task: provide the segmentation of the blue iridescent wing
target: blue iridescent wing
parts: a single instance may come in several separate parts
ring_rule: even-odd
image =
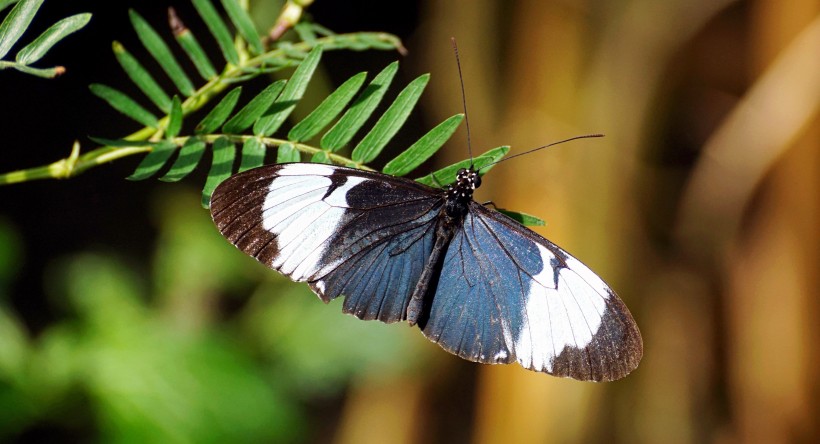
[[[438,191],[409,180],[347,168],[320,164],[293,163],[267,166],[247,171],[226,180],[214,192],[211,202],[212,216],[220,232],[242,251],[296,281],[305,281],[326,302],[345,295],[344,311],[362,319],[377,319],[387,323],[404,319],[407,303],[434,243],[436,219],[443,201]]]
[[[581,380],[605,381],[619,379],[637,367],[642,355],[642,341],[637,326],[623,303],[606,284],[582,263],[546,239],[497,212],[471,201],[467,216],[452,240],[445,256],[436,290],[429,309],[429,316],[421,326],[425,336],[448,351],[468,360],[485,363],[518,363],[528,369]]]

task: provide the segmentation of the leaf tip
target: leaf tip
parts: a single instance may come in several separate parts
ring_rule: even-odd
[[[182,20],[181,20],[176,12],[175,8],[169,6],[168,11],[168,22],[174,36],[177,37],[188,31],[188,29]]]

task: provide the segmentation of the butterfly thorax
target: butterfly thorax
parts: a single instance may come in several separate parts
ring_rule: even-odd
[[[471,166],[469,169],[463,168],[458,171],[456,181],[446,188],[446,197],[445,212],[449,217],[457,220],[461,220],[467,212],[469,202],[472,200],[474,190],[478,188],[481,184],[481,178],[476,170]]]

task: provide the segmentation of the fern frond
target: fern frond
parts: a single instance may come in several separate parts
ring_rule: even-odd
[[[27,29],[42,4],[43,0],[19,0],[0,24],[0,69],[13,68],[19,71],[45,78],[52,78],[64,73],[65,67],[57,66],[49,68],[37,68],[30,66],[39,60],[57,43],[72,33],[84,27],[90,20],[91,14],[86,13],[74,15],[63,19],[55,23],[34,40],[19,51],[16,55],[14,61],[3,60]],[[12,3],[7,1],[2,3],[0,11]]]
[[[118,111],[145,127],[119,139],[91,138],[105,145],[76,157],[76,167],[49,174],[50,166],[32,168],[0,174],[0,184],[47,178],[65,178],[99,165],[136,154],[157,151],[161,152],[147,157],[130,179],[139,179],[157,174],[170,165],[162,180],[179,180],[191,172],[202,159],[203,152],[221,136],[227,137],[232,152],[242,145],[241,169],[262,164],[266,150],[274,148],[280,161],[298,161],[302,152],[319,160],[345,164],[355,164],[351,160],[327,150],[329,154],[316,154],[323,149],[301,143],[331,123],[339,111],[360,86],[358,78],[350,81],[296,130],[297,140],[272,138],[301,98],[324,50],[362,50],[376,48],[402,49],[400,41],[394,36],[382,33],[335,34],[314,25],[317,37],[308,42],[265,42],[272,47],[257,55],[258,46],[250,32],[249,21],[239,13],[239,0],[220,0],[232,23],[237,26],[237,35],[225,40],[222,29],[228,26],[218,15],[211,0],[192,0],[214,40],[220,43],[226,60],[219,69],[206,57],[197,39],[173,11],[169,9],[169,20],[174,38],[205,82],[198,87],[182,67],[184,60],[177,60],[162,35],[133,10],[128,15],[142,44],[174,84],[178,97],[163,89],[161,81],[145,67],[150,66],[116,41],[113,45],[114,53],[124,70],[146,100],[128,95],[111,86],[94,84],[89,89]],[[236,112],[242,86],[232,86],[254,77],[296,65],[297,70],[287,83],[277,83]],[[184,136],[184,118],[212,102],[216,103],[193,130],[193,135]],[[336,124],[350,139],[359,127],[339,124],[349,120],[343,117]],[[38,5],[37,0],[21,0],[19,5]],[[167,151],[168,144],[159,141],[173,142],[175,149]],[[240,133],[254,127],[253,136]],[[383,74],[370,86],[377,88]],[[361,114],[366,121],[372,110]],[[378,103],[369,96],[366,104]],[[345,142],[333,148],[339,150]],[[375,97],[385,93],[381,89]]]
[[[285,139],[272,137],[302,96],[309,83],[321,56],[321,48],[317,47],[311,51],[290,79],[274,82],[254,97],[238,111],[233,111],[241,93],[239,88],[232,90],[198,125],[194,135],[186,137],[175,137],[182,118],[179,98],[175,96],[164,140],[156,145],[155,150],[144,159],[130,179],[145,179],[161,170],[160,162],[170,163],[172,158],[168,151],[168,143],[173,141],[182,151],[162,180],[177,180],[192,171],[195,163],[201,160],[202,147],[213,144],[212,164],[203,190],[203,203],[207,203],[213,189],[233,172],[237,146],[242,145],[239,171],[263,165],[267,148],[277,148],[277,162],[292,162],[301,160],[301,153],[308,155],[311,162],[342,164],[368,170],[367,164],[377,157],[407,119],[427,83],[428,75],[420,76],[403,89],[356,146],[352,159],[305,143],[315,137],[339,115],[365,83],[366,73],[356,74],[341,85],[302,120],[294,125]],[[386,172],[402,175],[406,174],[432,156],[454,132],[464,117],[460,114],[447,119],[394,159],[387,163]],[[372,118],[375,107],[371,105],[372,95],[384,96],[384,90],[395,72],[398,64],[393,63],[371,82],[371,94],[355,103],[321,139],[327,138],[327,133],[355,134],[364,122]],[[477,157],[474,162],[479,166],[500,159],[508,148],[501,148]],[[240,134],[252,126],[252,134]],[[221,125],[222,134],[214,133]]]

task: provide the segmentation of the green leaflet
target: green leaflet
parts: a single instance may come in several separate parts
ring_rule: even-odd
[[[170,111],[171,99],[154,79],[152,75],[145,69],[139,61],[135,58],[118,42],[114,41],[112,46],[115,56],[123,69],[129,77],[148,98],[161,110],[166,113]]]
[[[181,93],[187,97],[192,95],[195,89],[192,83],[171,52],[169,48],[159,35],[143,17],[133,10],[129,10],[129,14],[132,24],[139,38],[143,45],[159,64]]]
[[[201,202],[203,207],[208,208],[211,195],[217,186],[231,175],[235,156],[235,144],[225,137],[221,137],[214,142],[212,164],[207,177],[205,185],[202,191],[202,198]]]
[[[242,153],[240,166],[238,172],[240,172],[257,167],[262,166],[263,165],[266,152],[266,147],[261,141],[255,138],[249,138],[244,143],[242,149]]]
[[[134,141],[122,139],[111,139],[92,136],[89,136],[89,139],[99,144],[104,146],[120,148],[131,147],[136,147],[151,146],[155,144],[155,142],[145,141]]]
[[[277,152],[277,156],[276,163],[284,163],[297,162],[301,161],[301,157],[299,151],[295,149],[294,145],[290,143],[286,143],[279,146]]]
[[[0,0],[0,12],[1,12],[9,6],[16,3],[19,0]]]
[[[501,213],[507,216],[523,225],[528,226],[543,226],[547,224],[544,221],[536,216],[525,213],[512,211],[498,208],[496,210]]]
[[[216,71],[196,38],[179,18],[173,8],[169,8],[169,23],[173,31],[175,39],[195,66],[201,77],[206,80],[210,80],[217,75]]]
[[[177,136],[181,130],[183,117],[183,113],[180,100],[178,96],[174,95],[169,116],[168,124],[165,132],[166,134],[166,138],[173,138]]]
[[[294,142],[309,140],[325,127],[342,112],[356,93],[361,87],[366,77],[366,72],[361,72],[350,78],[326,98],[319,106],[300,122],[294,126],[288,134],[288,138]]]
[[[159,122],[155,116],[125,94],[113,88],[100,84],[93,84],[89,86],[91,92],[106,101],[111,106],[118,111],[143,125],[155,128],[159,128]]]
[[[57,22],[50,27],[32,42],[20,50],[16,56],[16,61],[21,64],[28,65],[37,61],[41,58],[57,43],[66,37],[82,28],[91,20],[91,13],[81,13],[65,18]]]
[[[238,134],[250,127],[256,120],[266,112],[285,86],[287,80],[280,80],[273,83],[267,87],[231,118],[223,127],[224,132],[230,134]]]
[[[317,163],[332,164],[332,162],[329,157],[328,153],[325,151],[317,151],[312,157],[310,161],[310,162]]]
[[[253,131],[255,135],[269,136],[276,131],[290,114],[295,106],[302,97],[321,57],[322,51],[322,46],[315,46],[296,69],[277,100],[267,114],[261,118],[254,124]]]
[[[172,141],[162,141],[153,147],[152,151],[147,154],[142,160],[134,172],[126,179],[134,181],[144,180],[152,176],[161,169],[174,153],[176,146]]]
[[[438,151],[441,147],[452,135],[458,127],[464,118],[464,114],[457,114],[449,118],[435,127],[407,149],[385,165],[382,173],[398,176],[403,176],[416,168]]]
[[[415,180],[429,186],[441,186],[449,184],[454,181],[457,171],[462,168],[468,168],[471,163],[470,159],[466,159],[422,177]],[[484,153],[474,158],[472,162],[475,168],[479,169],[485,165],[498,161],[508,153],[510,148],[509,146],[502,146],[491,149]],[[482,176],[493,167],[489,167],[479,172]]]
[[[233,42],[233,37],[225,24],[220,17],[210,0],[192,0],[193,5],[211,32],[218,44],[226,61],[234,65],[239,65],[239,57]]]
[[[195,134],[209,134],[215,131],[218,127],[222,125],[229,116],[235,107],[241,93],[242,87],[236,87],[224,96],[222,100],[209,112],[197,126],[195,130]]]
[[[21,0],[12,9],[0,25],[0,60],[4,57],[23,34],[36,14],[41,5],[44,0]]]
[[[347,144],[364,124],[380,102],[398,70],[398,62],[393,62],[381,71],[362,92],[342,117],[322,138],[320,144],[322,149],[336,152]]]
[[[394,101],[377,122],[372,129],[352,151],[352,161],[360,163],[368,163],[375,159],[405,122],[410,113],[414,108],[429,79],[429,74],[424,74],[413,81],[403,89]]]
[[[195,137],[191,137],[184,144],[177,158],[167,173],[158,180],[168,182],[175,182],[181,180],[193,171],[198,164],[205,150],[206,146],[205,142]]]
[[[238,31],[242,36],[244,40],[248,43],[255,54],[262,54],[264,50],[261,40],[251,18],[248,14],[239,4],[236,0],[220,0],[230,19],[233,23]]]

